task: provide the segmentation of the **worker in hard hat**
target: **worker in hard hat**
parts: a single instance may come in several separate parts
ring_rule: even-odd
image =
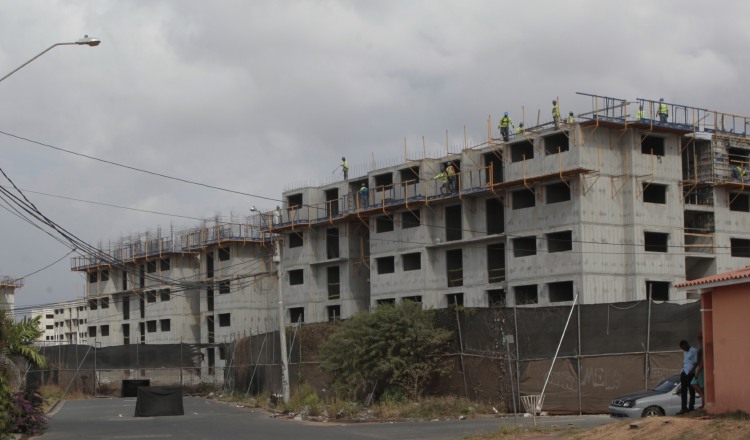
[[[559,106],[556,100],[552,101],[553,106],[552,113],[554,124],[559,127],[560,117],[560,111]]]
[[[456,192],[457,184],[457,176],[456,171],[454,165],[450,162],[445,163],[445,172],[448,178],[448,188],[449,192]]]
[[[349,165],[345,157],[343,157],[341,158],[342,162],[341,167],[342,167],[344,180],[348,180],[348,177]]]
[[[521,135],[525,134],[525,130],[524,123],[520,121],[519,125],[516,130],[516,135]]]
[[[444,167],[443,170],[434,177],[434,180],[439,180],[441,184],[440,193],[443,194],[450,192],[450,182],[448,174]]]
[[[572,111],[570,111],[568,117],[568,124],[574,124],[575,122],[574,112]]]
[[[639,105],[639,109],[636,115],[636,119],[641,122],[645,120],[646,118],[646,113],[643,106],[643,102]]]
[[[666,123],[668,119],[668,107],[666,103],[664,102],[664,98],[660,98],[659,103],[657,114],[659,116],[661,124],[662,123]]]
[[[503,140],[507,142],[509,138],[509,127],[513,125],[513,121],[509,117],[508,112],[505,112],[498,125],[499,130],[500,129]]]
[[[359,197],[360,203],[359,207],[362,208],[368,206],[368,200],[369,190],[366,183],[362,181],[362,183],[359,190]]]

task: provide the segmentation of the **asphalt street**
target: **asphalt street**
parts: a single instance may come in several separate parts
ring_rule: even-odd
[[[360,423],[344,424],[336,422],[326,423],[316,423],[274,418],[266,411],[240,407],[236,405],[198,398],[189,397],[184,399],[185,416],[147,417],[134,417],[135,398],[107,398],[67,401],[51,417],[48,432],[37,438],[45,440],[95,439],[101,440],[154,439],[252,439],[295,440],[337,440],[366,439],[370,440],[445,439],[460,439],[468,435],[497,431],[503,426],[532,425],[531,417],[491,417],[462,420],[457,419],[421,422]],[[608,415],[590,416],[568,416],[538,417],[537,422],[540,426],[553,427],[590,427],[612,422]]]

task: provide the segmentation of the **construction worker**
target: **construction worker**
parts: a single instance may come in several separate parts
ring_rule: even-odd
[[[568,120],[568,124],[574,124],[575,122],[574,112],[572,111],[569,112]]]
[[[368,198],[369,190],[365,182],[362,182],[359,192],[360,208],[362,208],[368,206]]]
[[[513,121],[509,117],[507,112],[505,112],[498,125],[499,130],[500,129],[503,140],[507,142],[509,138],[509,127],[513,125]]]
[[[736,180],[743,181],[744,183],[746,176],[746,172],[744,168],[740,165],[736,165],[733,169],[733,176]]]
[[[342,162],[341,166],[343,171],[344,180],[348,180],[348,176],[349,166],[347,161],[345,157],[342,157]]]
[[[456,191],[457,185],[456,181],[457,177],[455,168],[451,162],[446,162],[445,172],[448,178],[448,188],[451,193]]]
[[[437,174],[434,178],[434,180],[438,180],[441,182],[440,193],[444,194],[449,191],[449,178],[446,170],[444,168],[443,171]]]
[[[521,135],[525,134],[524,122],[520,122],[519,125],[516,130],[516,135]]]
[[[552,113],[554,124],[559,127],[560,115],[560,110],[558,104],[556,100],[552,101],[553,106]]]
[[[281,223],[281,210],[279,205],[277,205],[275,210],[273,211],[272,216],[272,223],[273,225],[277,225]]]
[[[638,121],[642,121],[646,119],[646,113],[644,109],[642,102],[639,106],[639,109],[637,113],[636,118]]]
[[[661,124],[662,123],[666,123],[668,119],[668,107],[666,103],[664,102],[664,98],[660,98],[659,103],[657,114],[659,116]]]

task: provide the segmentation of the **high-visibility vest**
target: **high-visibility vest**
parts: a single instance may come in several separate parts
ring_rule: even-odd
[[[521,134],[525,133],[525,129],[526,128],[518,126],[516,130],[516,134]]]
[[[447,183],[448,179],[448,177],[446,173],[444,172],[440,172],[442,173],[437,174],[434,179],[441,179],[439,180],[443,183]]]
[[[637,119],[646,119],[646,114],[645,110],[641,109],[637,112]]]
[[[575,120],[574,116],[569,116],[568,121],[568,123],[572,124],[576,121]]]
[[[501,119],[499,126],[502,128],[508,128],[509,126],[509,125],[513,124],[512,120],[509,117],[505,116]]]
[[[559,119],[560,115],[560,110],[558,105],[556,103],[553,107],[552,112],[553,118],[558,119]]]
[[[349,170],[349,166],[347,161],[343,161],[342,167],[344,172]]]
[[[668,106],[664,103],[663,102],[659,104],[658,113],[659,114],[668,115]]]
[[[451,176],[455,175],[455,171],[453,166],[451,165],[450,165],[446,168],[446,172],[448,176]]]

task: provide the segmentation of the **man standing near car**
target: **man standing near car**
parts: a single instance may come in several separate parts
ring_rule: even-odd
[[[697,355],[697,350],[689,344],[686,340],[683,340],[678,344],[683,351],[683,365],[680,376],[680,381],[681,385],[680,389],[681,397],[681,411],[677,413],[678,415],[683,414],[694,410],[695,400],[695,390],[690,384],[694,376],[695,368],[698,362]],[[690,394],[689,407],[688,404],[688,392]]]

